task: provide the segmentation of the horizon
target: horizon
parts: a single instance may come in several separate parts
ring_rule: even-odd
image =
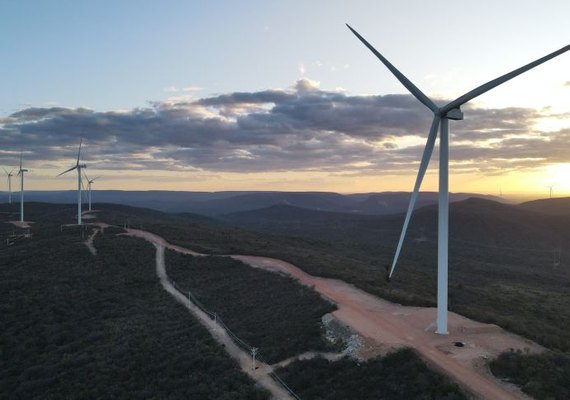
[[[311,190],[307,191],[291,190],[249,190],[245,189],[235,190],[207,191],[177,190],[149,189],[92,189],[93,193],[100,192],[123,192],[127,193],[134,192],[156,192],[179,193],[209,193],[213,194],[218,193],[279,193],[302,194],[314,193],[331,194],[338,194],[343,196],[358,195],[392,194],[393,193],[411,194],[411,191],[400,190],[392,191],[349,192],[333,191],[325,191]],[[465,194],[493,198],[487,200],[515,204],[539,200],[548,200],[565,199],[570,198],[570,196],[553,194],[551,198],[541,193],[533,193],[525,192],[497,194],[482,192],[476,192],[450,191],[449,195],[461,195]],[[78,189],[66,189],[26,190],[27,193],[71,192],[74,196]],[[7,204],[8,191],[0,190],[0,204]],[[429,190],[421,190],[419,194],[438,194],[437,190],[433,191]],[[12,196],[18,196],[19,190],[12,190]],[[13,198],[13,204],[19,203],[19,198]],[[44,202],[40,200],[29,200],[26,202]],[[99,202],[94,198],[94,203]]]
[[[431,26],[441,8],[415,4],[417,12],[409,14],[408,3],[386,6],[365,0],[350,8],[340,2],[323,4],[249,2],[241,5],[225,3],[198,5],[172,0],[169,5],[135,6],[137,2],[51,5],[8,3],[0,21],[3,39],[2,46],[10,63],[0,66],[0,85],[8,89],[0,107],[0,167],[16,166],[22,148],[25,167],[31,170],[26,176],[26,190],[73,190],[75,176],[54,177],[73,163],[80,137],[84,138],[83,158],[89,176],[101,175],[92,190],[249,191],[327,191],[342,193],[411,191],[429,128],[429,114],[345,27],[347,21],[436,102],[454,98],[480,84],[570,43],[564,16],[570,14],[570,4],[560,0],[538,10],[533,2],[481,3],[461,6],[465,16],[448,21],[446,26]],[[509,197],[548,197],[548,186],[554,185],[553,197],[570,197],[570,55],[565,54],[464,106],[465,121],[451,124],[450,157],[450,191]],[[422,186],[423,191],[437,191],[437,150]],[[447,46],[432,46],[433,39],[425,31],[446,39]],[[409,29],[402,32],[399,20],[409,18]],[[442,7],[451,7],[455,2],[441,1]],[[7,189],[4,172],[0,190]],[[240,33],[228,38],[227,29]],[[449,36],[456,29],[467,33]],[[20,187],[14,178],[12,188]],[[529,31],[528,20],[535,22]]]

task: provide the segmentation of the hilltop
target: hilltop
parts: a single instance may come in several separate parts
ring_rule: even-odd
[[[93,200],[99,203],[110,203],[127,205],[175,213],[187,212],[211,216],[258,209],[275,205],[287,205],[309,209],[364,214],[371,214],[382,215],[402,212],[407,209],[410,194],[406,192],[393,192],[350,194],[342,194],[331,192],[291,192],[269,191],[232,191],[210,192],[172,191],[132,191],[110,190],[93,190]],[[26,191],[26,199],[30,201],[54,203],[72,203],[76,201],[77,191]],[[418,207],[437,203],[437,192],[421,192],[418,201]],[[450,193],[450,201],[460,201],[470,197],[476,197],[500,200],[492,196],[464,193]],[[0,192],[0,197],[8,194]]]
[[[523,209],[533,211],[544,214],[551,215],[559,215],[570,216],[570,197],[564,197],[566,198],[561,198],[543,199],[522,203],[518,206]]]

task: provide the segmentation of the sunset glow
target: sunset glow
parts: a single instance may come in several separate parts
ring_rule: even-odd
[[[343,23],[350,22],[440,105],[495,77],[569,43],[566,16],[570,14],[570,3],[556,0],[556,7],[538,9],[529,1],[464,5],[463,18],[450,20],[445,28],[433,25],[434,10],[423,4],[416,10],[413,30],[403,31],[396,21],[407,12],[405,4],[389,6],[366,0],[353,9],[342,2],[332,2],[325,7],[303,4],[302,16],[297,11],[302,4],[250,2],[245,5],[226,4],[224,9],[174,0],[171,7],[137,7],[134,1],[68,5],[60,8],[39,4],[34,7],[16,2],[5,5],[0,21],[3,42],[3,54],[11,61],[0,66],[0,83],[5,93],[0,103],[0,166],[16,166],[21,149],[28,169],[30,190],[70,189],[71,178],[53,179],[59,170],[72,162],[80,135],[84,138],[86,170],[102,176],[96,189],[185,190],[321,190],[343,192],[411,191],[430,124],[430,115],[349,32]],[[464,105],[465,120],[450,123],[450,190],[519,196],[544,196],[546,185],[554,185],[555,196],[570,195],[570,55],[565,54]],[[437,148],[422,190],[437,190]],[[433,46],[432,37],[449,37],[446,46]],[[461,28],[462,35],[447,35],[450,30]],[[525,20],[536,21],[531,31]],[[492,6],[494,19],[484,11]],[[510,18],[515,4],[518,18]],[[47,51],[54,42],[58,51]],[[92,18],[104,12],[104,19]],[[443,1],[448,8],[456,3]]]

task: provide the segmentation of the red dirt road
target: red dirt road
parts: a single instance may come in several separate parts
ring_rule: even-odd
[[[412,347],[433,367],[448,375],[477,398],[493,400],[512,400],[529,399],[517,388],[494,378],[486,368],[486,361],[509,349],[517,349],[539,352],[545,350],[540,346],[523,338],[505,331],[498,326],[474,321],[452,312],[448,313],[448,323],[449,335],[438,335],[434,333],[435,308],[410,307],[392,303],[369,294],[343,281],[312,276],[294,265],[281,260],[257,256],[233,255],[232,257],[255,267],[289,275],[303,284],[311,287],[323,296],[336,304],[338,308],[333,314],[337,319],[380,347]],[[169,243],[161,237],[145,231],[129,230],[130,234],[144,238],[158,245],[184,253],[199,256],[205,255]],[[454,342],[462,342],[466,345],[462,348],[454,346]]]
[[[237,255],[232,257],[253,266],[287,274],[304,284],[312,287],[318,292],[335,303],[339,309],[332,314],[338,319],[362,335],[382,345],[394,347],[408,346],[414,348],[428,363],[451,377],[467,390],[480,399],[521,399],[528,398],[519,390],[494,378],[484,367],[486,359],[492,358],[509,349],[526,349],[536,352],[543,350],[540,346],[523,338],[509,333],[494,325],[480,323],[451,312],[448,314],[450,335],[438,335],[434,333],[433,324],[436,314],[436,308],[409,307],[403,306],[380,299],[342,281],[311,276],[290,263],[279,260],[263,257]],[[466,347],[455,347],[454,342],[464,342]]]
[[[191,302],[173,286],[166,272],[165,255],[165,248],[171,249],[178,252],[198,256],[203,255],[169,243],[161,237],[146,231],[135,229],[127,229],[127,235],[142,238],[152,243],[156,248],[156,268],[157,274],[164,289],[174,297],[177,301],[185,306],[209,332],[214,339],[224,346],[224,350],[240,365],[241,369],[253,379],[262,387],[271,392],[271,400],[293,400],[292,396],[270,377],[269,373],[272,372],[272,367],[259,361],[256,364],[256,370],[252,369],[252,362],[250,354],[243,350],[234,343],[227,332],[223,329],[205,313]]]

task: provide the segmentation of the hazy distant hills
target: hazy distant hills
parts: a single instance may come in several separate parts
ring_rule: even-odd
[[[547,215],[528,210],[526,205],[509,205],[490,200],[477,198],[471,198],[455,202],[450,205],[450,236],[454,246],[485,246],[524,249],[551,249],[570,246],[570,200],[567,207],[560,207],[561,216]],[[309,237],[325,237],[332,240],[347,240],[364,244],[378,244],[393,245],[399,236],[405,214],[387,215],[365,215],[312,210],[289,206],[279,205],[262,209],[228,214],[218,217],[226,222],[246,229],[281,234]],[[435,242],[437,235],[437,205],[432,204],[415,210],[410,226],[408,238],[417,242]],[[548,202],[559,203],[553,199],[541,201],[543,208],[550,209]]]
[[[361,214],[384,215],[403,212],[407,209],[410,193],[406,192],[393,192],[350,194],[346,195],[329,192],[190,192],[164,191],[129,191],[103,190],[93,192],[93,202],[100,203],[113,203],[154,209],[169,212],[188,212],[211,216],[258,209],[278,205],[285,205],[316,210]],[[57,203],[71,203],[76,202],[76,191],[28,191],[26,195],[26,200],[31,201]],[[417,207],[433,204],[437,203],[437,192],[422,192],[419,197]],[[497,200],[501,199],[492,196],[464,193],[450,194],[451,201],[460,201],[472,197],[477,197]],[[7,201],[7,193],[0,193],[1,201]]]
[[[570,216],[570,197],[564,197],[566,198],[561,198],[543,199],[526,202],[519,205],[521,209],[533,211],[540,213],[551,215],[563,215]]]

